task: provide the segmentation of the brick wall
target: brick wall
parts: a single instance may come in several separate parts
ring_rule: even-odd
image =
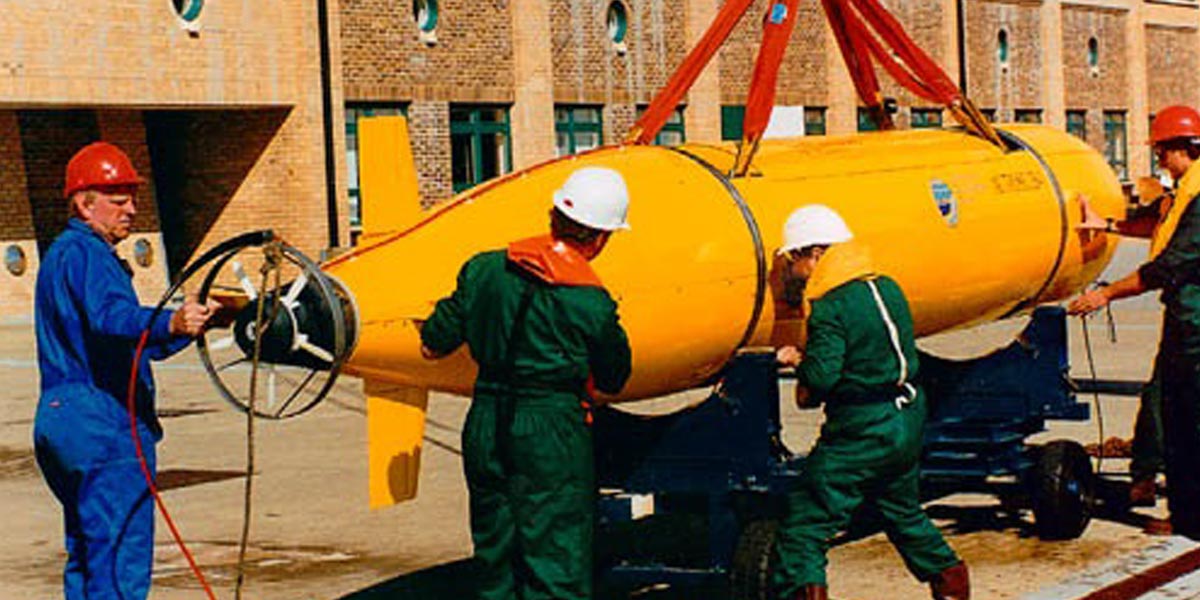
[[[429,101],[427,102],[414,102],[409,106],[408,115],[410,122],[410,135],[417,172],[422,205],[427,207],[432,203],[449,197],[453,194],[449,108],[449,103],[442,101]]]
[[[1200,105],[1200,77],[1197,72],[1200,67],[1197,59],[1198,39],[1197,30],[1156,26],[1147,26],[1146,31],[1147,59],[1147,73],[1149,97],[1149,111],[1153,113],[1166,106],[1175,104]]]
[[[967,3],[966,38],[968,61],[968,94],[979,107],[995,109],[999,121],[1012,121],[1014,108],[1040,108],[1043,73],[1043,48],[1038,6],[1019,1],[1009,2],[978,1]],[[1008,42],[1008,59],[1005,67],[998,58],[998,37],[1001,30],[1006,33]]]
[[[172,248],[172,264],[181,265],[216,242],[250,229],[273,227],[314,258],[329,244],[319,36],[315,3],[296,3],[283,10],[269,2],[206,2],[199,20],[185,27],[169,3],[134,0],[78,0],[65,10],[62,2],[23,2],[8,6],[0,23],[0,55],[4,55],[4,77],[0,78],[0,102],[13,111],[0,118],[0,160],[6,167],[0,181],[5,190],[23,186],[24,218],[19,206],[7,206],[0,227],[5,236],[22,237],[21,228],[29,228],[28,237],[45,246],[60,232],[67,215],[61,189],[65,163],[79,147],[102,136],[122,146],[149,180],[133,237],[150,240],[160,260]],[[194,112],[202,126],[187,133],[188,159],[162,164],[154,160],[143,119],[146,114],[170,108]],[[163,240],[157,232],[165,224],[152,208],[162,204],[160,182],[179,179],[183,187],[220,189],[225,200],[195,210],[174,226],[182,237]],[[155,282],[135,276],[135,286],[144,298],[154,295],[166,273]],[[0,314],[11,314],[12,305],[4,300],[12,290],[0,279]],[[188,192],[197,203],[212,199],[204,193]],[[122,254],[132,250],[134,238],[117,248]],[[338,57],[336,31],[330,53]],[[329,0],[329,6],[336,12],[339,0]],[[343,237],[347,229],[343,215],[340,228]],[[159,260],[150,268],[161,268],[166,261]],[[14,169],[26,182],[15,181]]]
[[[667,0],[642,0],[624,3],[627,13],[627,30],[623,48],[616,46],[608,36],[606,19],[610,2],[597,0],[553,0],[551,7],[551,45],[554,80],[554,97],[556,102],[599,104],[617,103],[646,104],[664,84],[688,51],[684,30],[686,18],[684,2]]]
[[[1065,87],[1065,104],[1067,110],[1087,110],[1087,142],[1101,152],[1104,147],[1104,110],[1126,110],[1129,105],[1129,92],[1126,59],[1127,53],[1125,31],[1126,12],[1093,7],[1064,6],[1062,18],[1063,28],[1062,46]],[[1098,43],[1098,65],[1093,69],[1088,63],[1088,41],[1094,37]]]
[[[808,1],[800,3],[796,24],[778,76],[776,104],[823,106],[828,105],[828,70],[827,51],[838,51],[826,43],[826,18],[819,2]],[[750,81],[762,36],[762,19],[768,7],[768,0],[756,0],[751,9],[738,24],[719,56],[722,87],[721,104],[736,105],[745,104],[749,89]]]
[[[35,238],[33,218],[28,196],[25,163],[22,150],[17,114],[12,111],[0,111],[0,200],[0,241],[26,240]]]
[[[33,306],[33,291],[39,258],[31,207],[29,200],[25,164],[22,148],[17,114],[12,111],[0,111],[0,200],[0,253],[7,253],[10,246],[16,246],[25,257],[27,270],[19,275],[13,275],[6,269],[0,269],[0,315],[30,314]]]
[[[411,8],[412,3],[393,0],[342,0],[340,4],[344,89],[346,101],[451,100],[470,102],[511,102],[513,97],[512,20],[505,0],[440,0],[435,43],[423,42]]]

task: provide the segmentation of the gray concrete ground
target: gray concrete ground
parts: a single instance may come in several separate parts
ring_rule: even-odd
[[[343,379],[325,404],[295,420],[258,423],[256,472],[247,598],[330,599],[376,589],[376,597],[416,597],[398,576],[467,558],[471,552],[466,516],[467,498],[461,471],[459,432],[469,401],[439,394],[431,402],[419,499],[397,507],[375,511],[367,510],[364,403],[357,380]],[[166,437],[160,448],[160,471],[192,470],[193,484],[164,492],[165,501],[220,598],[230,598],[242,516],[243,478],[226,473],[245,469],[245,419],[218,398],[192,350],[158,368]],[[9,391],[0,397],[0,519],[5,535],[0,538],[0,600],[58,597],[62,553],[59,509],[40,477],[32,456],[30,438],[37,393],[37,376],[31,327],[26,323],[0,327],[0,387]],[[1032,537],[1030,520],[997,516],[995,497],[962,494],[935,501],[929,508],[951,543],[972,566],[977,598],[1017,598],[1160,541],[1142,534],[1136,520],[1095,520],[1081,539],[1047,544]],[[876,535],[835,548],[831,554],[830,581],[836,598],[927,598],[925,588],[910,578],[883,536]],[[1149,298],[1120,304],[1115,310],[1118,344],[1109,343],[1102,323],[1092,322],[1091,337],[1098,376],[1105,378],[1145,379],[1157,343],[1157,302]],[[160,519],[153,599],[203,598]],[[1014,321],[923,340],[925,348],[952,357],[979,354],[1004,344],[1021,326]],[[793,449],[806,450],[815,438],[821,415],[816,411],[800,411],[784,402],[785,439]],[[1100,398],[1107,435],[1130,435],[1137,402],[1132,399]],[[1086,442],[1097,439],[1097,421],[1055,425],[1038,439],[1066,437]],[[1088,374],[1079,321],[1071,320],[1073,374],[1079,378]],[[1145,246],[1132,244],[1123,249],[1111,272],[1122,275],[1140,261]],[[1107,461],[1106,471],[1125,468],[1117,461]],[[1161,504],[1143,515],[1163,515]]]

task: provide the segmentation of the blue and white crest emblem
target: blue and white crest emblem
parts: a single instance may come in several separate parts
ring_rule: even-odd
[[[951,226],[956,226],[958,221],[958,201],[949,185],[939,179],[935,179],[930,182],[930,190],[938,209],[939,213],[947,222]]]

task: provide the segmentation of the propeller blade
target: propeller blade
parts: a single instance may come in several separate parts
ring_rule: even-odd
[[[334,357],[329,351],[314,344],[309,341],[306,335],[300,333],[296,340],[296,348],[305,351],[311,355],[325,362],[334,363]]]
[[[233,347],[236,338],[232,335],[228,335],[208,342],[208,348],[213,351],[225,350]]]
[[[301,271],[300,275],[292,282],[286,296],[283,299],[283,304],[289,308],[294,308],[298,297],[303,290],[308,285],[307,272]]]
[[[236,260],[230,262],[232,269],[240,284],[242,289],[250,301],[256,300],[258,296],[257,291],[252,282],[246,273],[241,263]]]

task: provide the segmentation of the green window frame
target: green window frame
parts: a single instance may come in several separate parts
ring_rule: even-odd
[[[684,117],[684,107],[678,107],[669,115],[667,120],[656,136],[654,142],[655,145],[666,146],[673,146],[680,145],[686,142],[685,124]],[[637,110],[637,115],[639,119],[644,113],[647,107],[641,105]]]
[[[1066,113],[1066,131],[1082,140],[1087,141],[1086,120],[1086,110],[1068,110]]]
[[[857,132],[869,132],[878,131],[878,126],[871,117],[870,112],[866,107],[857,107]]]
[[[614,44],[619,45],[624,43],[627,35],[628,27],[628,21],[627,10],[624,4],[620,0],[615,0],[609,3],[606,13],[606,31],[610,41]]]
[[[1039,124],[1043,122],[1041,109],[1016,109],[1014,112],[1014,121],[1018,123],[1035,123]]]
[[[450,104],[451,164],[453,192],[458,193],[512,170],[512,151],[509,109],[508,105],[465,104]]]
[[[943,124],[943,118],[941,109],[929,108],[912,108],[910,115],[910,125],[912,129],[941,128]]]
[[[597,105],[555,105],[555,124],[557,156],[561,157],[592,149],[603,145],[602,107]]]
[[[725,105],[721,107],[721,139],[724,141],[738,141],[742,139],[745,113],[745,105]]]
[[[358,152],[358,122],[361,117],[407,115],[408,107],[407,103],[352,103],[345,104],[345,133],[348,203],[348,217],[352,230],[361,228],[362,218]]]
[[[185,21],[190,22],[194,21],[199,17],[204,5],[203,0],[172,0],[172,3],[178,15]]]
[[[1128,180],[1128,155],[1126,117],[1126,112],[1122,110],[1104,111],[1104,122],[1105,140],[1104,153],[1107,161],[1121,180]]]
[[[827,132],[826,107],[813,106],[804,108],[804,130],[806,136],[826,135]]]

